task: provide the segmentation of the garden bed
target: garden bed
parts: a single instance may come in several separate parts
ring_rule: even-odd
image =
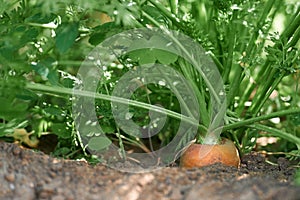
[[[115,170],[99,164],[95,165],[91,165],[84,161],[78,161],[54,158],[46,154],[22,148],[15,144],[0,142],[0,176],[1,186],[0,199],[20,199],[24,200],[37,199],[107,199],[124,199],[128,200],[139,199],[247,199],[299,199],[300,187],[293,185],[293,181],[295,170],[293,166],[285,159],[278,159],[277,165],[272,165],[267,163],[262,155],[252,154],[243,157],[240,169],[219,165],[219,164],[198,169],[190,169],[188,170],[179,168],[175,165],[171,167],[167,167],[151,172],[135,174],[136,173],[126,173]]]

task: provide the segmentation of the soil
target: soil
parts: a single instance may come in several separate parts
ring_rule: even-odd
[[[76,199],[99,200],[133,200],[137,199],[150,200],[159,200],[170,199],[179,200],[186,199],[190,200],[197,199],[212,199],[210,200],[227,199],[253,200],[260,199],[283,199],[285,200],[300,199],[300,187],[293,185],[293,181],[295,169],[286,159],[282,158],[278,159],[278,164],[274,165],[268,164],[263,156],[255,153],[242,157],[241,167],[237,169],[233,167],[226,167],[219,164],[196,169],[182,169],[176,166],[166,167],[151,172],[141,173],[129,173],[119,171],[105,166],[101,164],[91,165],[84,161],[79,161],[54,158],[44,153],[22,148],[15,144],[0,142],[0,199],[27,200],[35,199],[68,200]]]

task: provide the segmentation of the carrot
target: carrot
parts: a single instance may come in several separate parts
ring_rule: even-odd
[[[230,166],[239,167],[240,163],[239,153],[238,152],[233,142],[227,139],[223,138],[222,139],[220,143],[215,145],[201,144],[193,144],[188,147],[181,157],[180,162],[180,166],[186,168],[201,167],[211,165],[217,163],[221,163],[225,165]]]

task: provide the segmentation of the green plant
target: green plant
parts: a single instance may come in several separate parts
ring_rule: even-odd
[[[188,36],[201,45],[214,62],[217,67],[225,85],[226,99],[225,124],[222,130],[222,135],[233,139],[242,154],[249,152],[254,149],[282,152],[296,151],[298,158],[300,149],[299,128],[300,109],[299,104],[299,44],[300,24],[299,5],[292,1],[267,0],[243,1],[238,0],[226,1],[221,0],[183,1],[132,0],[118,1],[80,1],[60,0],[39,2],[27,0],[9,2],[1,1],[0,20],[0,95],[1,102],[0,113],[0,137],[8,140],[15,129],[26,128],[30,136],[41,137],[46,134],[56,134],[59,140],[54,155],[74,157],[81,156],[85,147],[75,126],[71,98],[74,93],[72,89],[77,80],[76,74],[86,55],[107,38],[128,29],[144,27],[156,27],[178,31]],[[175,137],[180,119],[200,127],[196,138],[199,143],[203,142],[212,119],[211,96],[213,92],[210,85],[195,67],[197,60],[190,64],[180,57],[166,51],[148,48],[137,50],[118,58],[118,63],[111,63],[106,69],[96,95],[92,92],[80,91],[79,96],[96,97],[96,110],[98,121],[111,140],[100,140],[102,147],[89,143],[95,149],[103,149],[112,142],[121,147],[120,155],[125,156],[124,151],[131,148],[138,149],[149,152],[167,144]],[[169,89],[157,84],[143,85],[132,94],[131,101],[115,98],[116,103],[129,103],[131,116],[136,123],[142,126],[149,124],[148,110],[164,112],[169,116],[161,132],[156,136],[149,139],[140,139],[120,130],[115,123],[109,102],[117,80],[135,66],[149,63],[166,64],[179,71],[192,86],[199,104],[200,122],[194,122],[187,116],[180,113],[180,101]],[[278,139],[279,147],[256,147],[257,138],[274,136]],[[108,14],[112,21],[102,24],[99,12]],[[150,38],[151,44],[165,46],[168,45],[157,38]],[[280,118],[279,122],[271,122],[272,118]],[[185,141],[194,139],[186,136]],[[164,107],[152,106],[158,103]],[[277,24],[282,18],[283,24]],[[141,41],[145,46],[148,41]],[[188,50],[188,56],[193,57]]]

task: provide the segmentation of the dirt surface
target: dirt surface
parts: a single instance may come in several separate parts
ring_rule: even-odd
[[[270,199],[280,199],[288,200],[295,199],[300,199],[300,187],[294,186],[292,182],[295,170],[286,159],[278,159],[278,165],[271,165],[266,163],[264,157],[253,154],[246,156],[242,159],[242,163],[239,169],[217,165],[196,169],[187,170],[176,167],[167,167],[151,172],[137,174],[121,172],[107,167],[100,164],[93,166],[83,161],[73,161],[53,158],[43,153],[21,148],[15,144],[0,142],[0,199],[16,199],[29,200],[33,199],[70,200],[75,199],[98,200],[128,200],[141,199],[145,200],[184,199],[210,199],[214,200],[221,199],[237,199],[241,200]]]

